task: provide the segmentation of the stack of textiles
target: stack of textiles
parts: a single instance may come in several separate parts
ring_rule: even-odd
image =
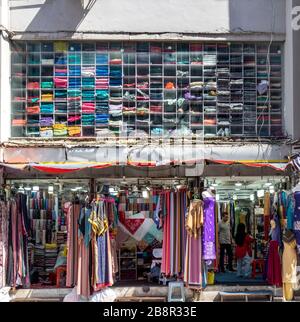
[[[85,88],[89,88],[93,89],[95,86],[95,78],[89,77],[87,78],[82,78],[82,87]]]
[[[230,106],[231,111],[242,111],[243,109],[243,104],[241,103],[231,103]]]
[[[26,110],[27,114],[38,114],[40,113],[40,109],[39,105],[35,106],[28,106]]]
[[[81,78],[77,78],[69,77],[69,88],[71,88],[80,89],[81,87]]]
[[[82,105],[82,113],[87,113],[92,114],[90,113],[95,113],[95,103],[88,102],[84,102]]]
[[[41,96],[41,100],[44,101],[53,101],[53,94],[51,93],[47,93],[49,94],[42,94]]]
[[[89,102],[94,101],[95,97],[95,93],[94,90],[83,90],[82,93],[82,101]]]
[[[41,117],[40,120],[40,125],[42,126],[49,127],[47,126],[52,126],[53,124],[53,117]]]
[[[151,134],[154,135],[163,135],[164,131],[162,128],[154,127],[156,128],[152,128],[151,130]]]
[[[69,99],[70,97],[72,98],[76,98],[80,99],[81,97],[81,90],[79,89],[68,89],[67,92]]]
[[[136,86],[136,84],[134,83],[124,83],[123,86],[125,88],[135,88]]]
[[[123,115],[134,115],[136,112],[136,107],[125,107],[123,106],[122,112],[123,110]]]
[[[68,79],[67,78],[63,78],[55,77],[54,79],[54,83],[56,88],[67,88],[68,83]]]
[[[204,84],[202,83],[204,82],[191,82],[189,86],[190,89],[202,89]]]
[[[162,106],[160,105],[151,105],[150,108],[150,112],[153,113],[162,113]]]
[[[114,117],[120,116],[122,115],[122,111],[123,107],[122,104],[112,105],[111,103],[109,106],[109,114]]]
[[[111,66],[110,69],[109,76],[112,77],[117,78],[121,78],[122,76],[122,67],[118,66]],[[108,76],[106,75],[98,75],[101,76]]]
[[[216,64],[216,55],[212,55],[206,54],[203,57],[203,65],[206,66],[215,66]]]
[[[56,53],[55,56],[55,65],[67,65],[67,59],[66,55],[62,54],[60,54]]]
[[[102,90],[96,89],[96,99],[99,100],[108,100],[109,96],[109,92],[106,90]]]
[[[35,127],[28,127],[27,130],[27,135],[30,136],[38,136],[40,135],[39,128]]]
[[[80,65],[81,63],[81,54],[79,53],[69,53],[68,58],[69,64],[74,65]]]
[[[153,100],[159,100],[157,101],[163,100],[163,93],[159,92],[151,92],[150,95],[150,99]],[[146,100],[148,99],[147,96],[141,95],[143,96],[137,96],[137,100]]]
[[[53,81],[42,81],[41,83],[41,87],[42,89],[53,88]]]
[[[96,126],[99,127],[104,127],[108,125],[109,115],[107,114],[96,114]]]
[[[68,112],[71,113],[80,113],[81,111],[81,103],[80,99],[76,98],[68,98]]]
[[[40,130],[40,136],[43,137],[53,137],[53,131],[52,127],[41,127]]]
[[[57,123],[59,124],[54,124],[53,127],[54,132],[54,136],[66,136],[67,134],[67,126],[65,124],[61,124]]]
[[[41,104],[40,111],[42,114],[53,114],[54,108],[54,107],[53,103],[46,103],[42,102]]]
[[[82,69],[81,73],[82,77],[95,77],[95,67],[93,66],[83,66]]]
[[[59,67],[55,66],[55,76],[67,76],[67,68],[63,67]]]
[[[136,125],[139,126],[143,127],[148,126],[151,124],[151,123],[152,122],[147,119],[143,120],[138,120],[136,121]]]
[[[100,65],[96,66],[96,76],[104,76],[104,77],[109,75],[109,71],[108,66],[98,66]]]
[[[96,101],[96,113],[104,114],[108,114],[108,102],[98,101]]]
[[[96,78],[95,85],[96,89],[108,89],[109,87],[109,81],[108,77],[99,77],[101,78]]]
[[[218,68],[217,72],[217,76],[220,77],[222,77],[227,78],[225,77],[230,77],[230,73],[229,68]]]
[[[81,127],[79,126],[69,126],[68,129],[68,135],[73,137],[77,137],[81,135]]]
[[[34,248],[34,267],[39,273],[45,271],[45,247],[42,245],[35,245]]]
[[[121,65],[122,64],[122,60],[117,58],[113,58],[115,59],[112,59],[108,62],[112,65]]]
[[[81,68],[80,64],[78,67],[78,65],[74,66],[75,65],[70,65],[69,68],[69,76],[75,76],[80,77],[81,75]]]
[[[101,54],[97,53],[96,56],[96,65],[107,65],[108,63],[108,54]]]
[[[56,90],[55,93],[55,100],[65,100],[67,97],[67,90]]]
[[[12,125],[15,126],[23,126],[27,124],[27,123],[26,119],[13,119],[12,121]]]
[[[142,115],[148,114],[149,112],[149,108],[142,106],[143,107],[138,107],[136,110],[136,114],[141,116]]]
[[[67,106],[66,102],[56,102],[55,105],[55,109],[56,113],[67,113]]]
[[[216,119],[204,119],[204,120],[203,124],[205,125],[209,125],[207,126],[212,125],[216,125]]]
[[[65,231],[57,231],[56,234],[56,241],[58,249],[62,248],[61,247],[61,245],[66,245],[67,243],[67,232]]]
[[[27,89],[39,89],[40,85],[39,82],[28,82],[27,87]]]
[[[27,101],[30,103],[35,103],[39,102],[39,97],[35,96],[33,97],[29,96],[31,97],[28,97]],[[27,99],[24,97],[25,98],[21,97],[17,97],[15,98],[13,99],[15,100],[20,101],[24,101]]]
[[[49,272],[53,272],[54,268],[57,258],[57,244],[47,244],[46,242],[45,247],[45,271],[49,273]]]
[[[217,88],[217,83],[213,81],[208,81],[210,82],[205,83],[205,85],[204,89],[207,90],[216,90]]]
[[[86,114],[82,115],[82,125],[85,126],[93,126],[95,122],[95,115],[93,114]]]
[[[68,118],[68,124],[71,125],[79,125],[81,122],[81,116],[79,115],[70,115]]]
[[[118,127],[122,126],[123,122],[120,120],[116,121],[112,120],[109,120],[109,126],[114,127]]]
[[[110,78],[110,81],[109,86],[112,87],[116,87],[121,88],[122,84],[122,78]]]

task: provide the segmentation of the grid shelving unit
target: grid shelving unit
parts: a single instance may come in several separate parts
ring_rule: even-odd
[[[282,43],[231,43],[135,42],[15,42],[12,46],[12,67],[11,71],[12,97],[12,137],[47,137],[74,136],[93,137],[107,132],[122,136],[132,135],[161,136],[178,131],[182,133],[204,133],[205,137],[227,136],[238,137],[274,137],[282,135]]]

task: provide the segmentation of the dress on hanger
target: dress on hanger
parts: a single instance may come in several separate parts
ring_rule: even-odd
[[[202,247],[203,259],[207,261],[215,260],[216,256],[215,243],[215,201],[214,197],[210,196],[212,197],[206,197],[203,199],[204,203],[203,208],[204,213],[203,228],[202,243]]]
[[[296,191],[294,194],[295,201],[294,216],[294,227],[293,227],[296,238],[298,253],[300,253],[300,191]]]

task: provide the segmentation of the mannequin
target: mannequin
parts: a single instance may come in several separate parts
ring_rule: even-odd
[[[293,287],[297,282],[297,262],[296,241],[295,236],[293,232],[287,229],[283,236],[283,240],[284,248],[282,259],[282,268],[283,290],[283,296],[285,301],[289,301],[293,299]]]
[[[209,189],[206,190],[202,192],[202,197],[205,198],[213,198],[214,196],[213,192]]]

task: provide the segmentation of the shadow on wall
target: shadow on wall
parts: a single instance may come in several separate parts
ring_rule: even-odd
[[[256,1],[250,0],[228,0],[229,4],[229,26],[231,32],[271,32],[271,31],[275,32],[284,33],[285,29],[285,0],[262,0]]]
[[[45,0],[43,1],[36,1],[36,4],[22,5],[15,5],[11,7],[11,10],[23,10],[25,15],[27,9],[28,10],[38,8],[39,8],[36,14],[26,29],[26,32],[36,32],[48,30],[46,31],[51,32],[75,32],[79,27],[81,23],[94,5],[97,0]]]

